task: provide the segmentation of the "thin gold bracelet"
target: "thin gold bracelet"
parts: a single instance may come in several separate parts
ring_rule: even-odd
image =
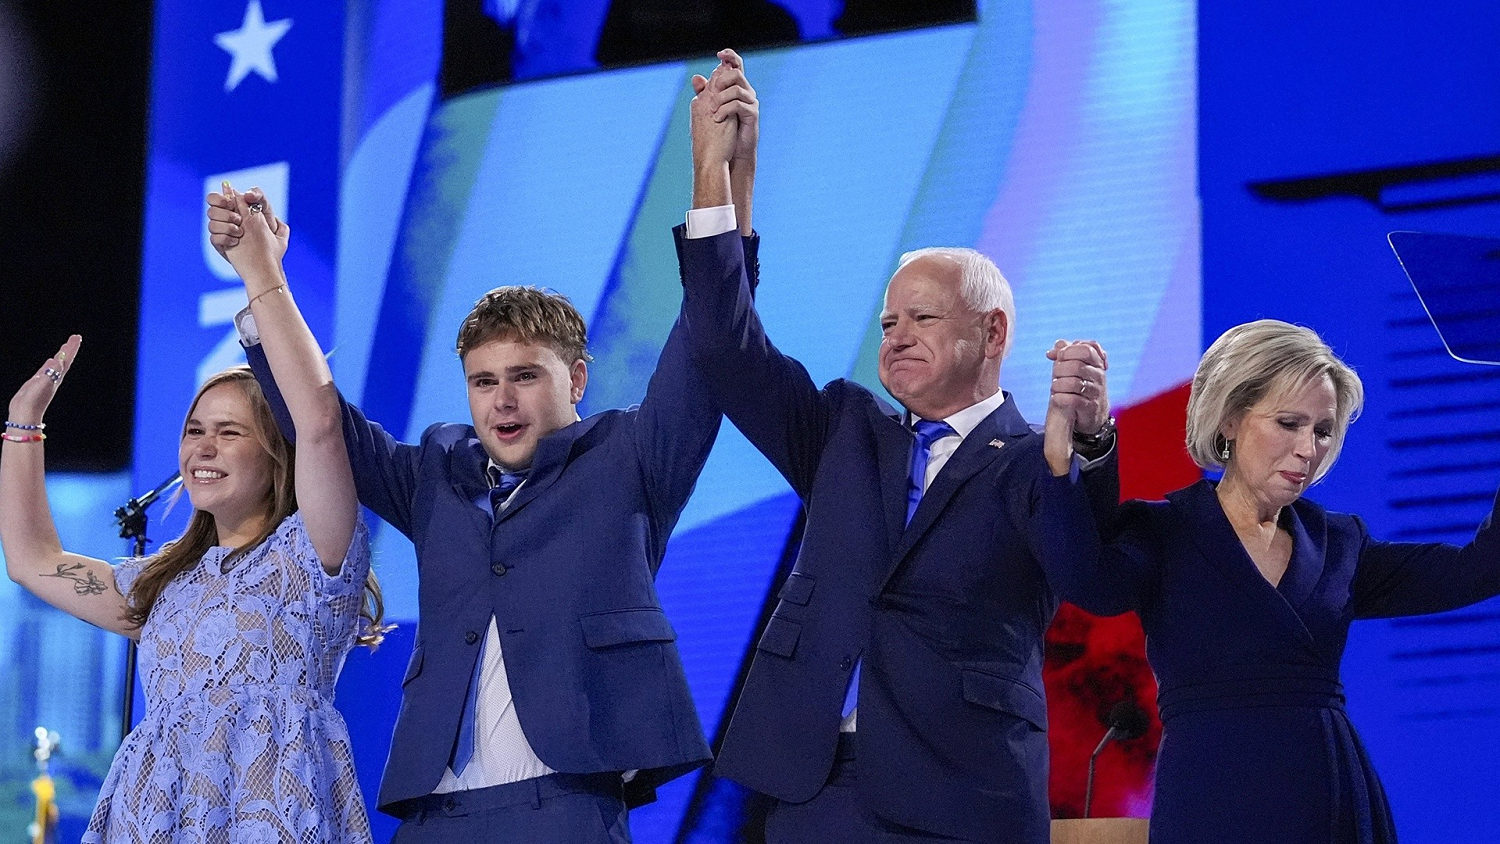
[[[287,284],[283,282],[250,298],[248,304],[252,305],[261,298],[275,292],[287,290]]]

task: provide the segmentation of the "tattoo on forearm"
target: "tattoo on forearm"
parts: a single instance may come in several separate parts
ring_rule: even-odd
[[[44,577],[54,577],[72,581],[75,594],[82,595],[93,595],[102,594],[108,586],[82,563],[76,563],[70,564],[58,564],[56,573],[38,575]]]

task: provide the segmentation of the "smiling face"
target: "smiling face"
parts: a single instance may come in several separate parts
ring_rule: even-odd
[[[463,360],[469,403],[476,433],[489,456],[506,470],[529,469],[540,439],[577,420],[576,405],[581,400],[587,380],[587,365],[581,358],[567,363],[551,345],[502,339],[492,340],[467,351]]]
[[[1266,512],[1273,512],[1296,501],[1317,476],[1320,467],[1334,444],[1337,414],[1337,396],[1331,377],[1323,374],[1286,389],[1272,391],[1238,417],[1225,424],[1221,432],[1231,443],[1231,454],[1221,486],[1228,484],[1245,492]]]
[[[264,444],[264,434],[257,425],[251,402],[242,387],[230,382],[215,385],[204,391],[190,411],[184,427],[179,449],[179,468],[193,508],[212,514],[218,533],[218,544],[239,546],[259,535],[270,517],[275,468],[271,455]]]
[[[975,311],[960,296],[961,268],[957,261],[942,255],[927,255],[911,261],[897,271],[889,283],[880,320],[883,337],[878,356],[878,375],[885,388],[912,413],[929,420],[941,419],[991,396],[998,390],[999,370],[1008,328],[1003,310]]]

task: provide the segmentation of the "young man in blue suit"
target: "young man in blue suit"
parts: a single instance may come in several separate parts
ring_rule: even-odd
[[[628,842],[627,806],[652,800],[655,786],[707,763],[709,754],[674,642],[675,636],[652,586],[670,535],[715,439],[721,416],[702,378],[689,363],[682,320],[673,325],[641,405],[579,418],[575,409],[587,386],[589,357],[584,319],[563,296],[531,287],[500,287],[482,297],[458,330],[457,347],[473,424],[433,424],[415,444],[402,443],[342,399],[342,424],[361,502],[414,541],[418,555],[420,624],[402,687],[402,702],[380,791],[379,809],[402,819],[396,842]],[[210,194],[210,229],[219,244],[238,237],[240,219],[221,195]],[[239,323],[249,359],[269,397],[277,395],[252,323]],[[290,295],[285,281],[263,295]]]
[[[712,78],[693,80],[694,208],[678,231],[689,345],[726,415],[777,467],[805,502],[806,521],[800,553],[763,634],[715,763],[715,772],[776,798],[765,831],[770,842],[950,840],[1041,843],[1049,840],[1046,715],[1041,675],[1043,635],[1059,602],[1032,550],[1047,539],[1030,527],[1039,487],[1049,475],[1037,436],[999,386],[1001,364],[1011,344],[1015,320],[1009,287],[990,260],[969,249],[926,250],[906,255],[886,290],[878,371],[882,384],[905,408],[898,413],[860,385],[838,379],[819,390],[800,363],[780,353],[767,338],[750,296],[746,259],[727,203],[736,172],[753,171],[758,107],[738,56],[725,50]],[[1053,348],[1053,400],[1080,420],[1079,452],[1091,461],[1085,475],[1101,513],[1113,507],[1117,493],[1103,351],[1092,342],[1060,343]]]

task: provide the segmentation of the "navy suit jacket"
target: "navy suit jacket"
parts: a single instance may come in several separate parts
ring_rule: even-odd
[[[788,802],[805,802],[820,792],[832,768],[845,691],[855,662],[863,658],[858,691],[857,787],[865,804],[882,818],[917,829],[977,841],[1044,842],[1049,840],[1047,716],[1042,683],[1043,637],[1058,603],[1032,545],[1041,539],[1030,527],[1039,482],[1048,475],[1039,437],[1023,420],[1010,397],[965,438],[927,490],[909,526],[905,524],[911,434],[898,413],[858,384],[839,379],[819,390],[801,365],[770,345],[753,308],[738,239],[730,235],[686,241],[678,231],[685,286],[685,314],[694,363],[705,373],[725,414],[777,467],[805,503],[806,524],[800,553],[762,637],[718,755],[715,772]],[[1088,475],[1104,510],[1116,503],[1117,479],[1113,461]]]
[[[467,688],[492,613],[496,618],[514,703],[526,737],[543,763],[563,773],[641,771],[626,788],[633,805],[652,799],[654,786],[706,763],[711,757],[684,675],[672,628],[659,605],[653,582],[668,540],[717,434],[720,416],[700,375],[689,365],[681,317],[672,327],[643,401],[635,408],[598,413],[542,438],[526,482],[495,520],[473,502],[487,491],[487,455],[470,425],[436,424],[426,429],[417,444],[401,443],[351,405],[343,402],[343,428],[361,502],[412,540],[418,553],[420,621],[378,800],[380,810],[399,815],[402,802],[431,793],[447,766]],[[247,357],[275,407],[281,403],[261,348],[252,345]]]
[[[1158,704],[1165,731],[1157,764],[1150,834],[1153,843],[1203,841],[1206,829],[1219,842],[1324,841],[1393,842],[1396,835],[1387,798],[1345,709],[1340,667],[1351,622],[1361,618],[1407,616],[1455,609],[1500,594],[1500,536],[1491,513],[1467,545],[1377,541],[1359,517],[1328,511],[1305,497],[1283,509],[1281,525],[1292,538],[1291,560],[1275,586],[1258,571],[1219,503],[1213,481],[1200,481],[1157,502],[1128,502],[1103,542],[1076,486],[1064,478],[1046,483],[1037,518],[1056,539],[1045,551],[1059,556],[1056,572],[1075,602],[1096,613],[1138,612],[1147,637],[1147,653],[1159,685]]]

